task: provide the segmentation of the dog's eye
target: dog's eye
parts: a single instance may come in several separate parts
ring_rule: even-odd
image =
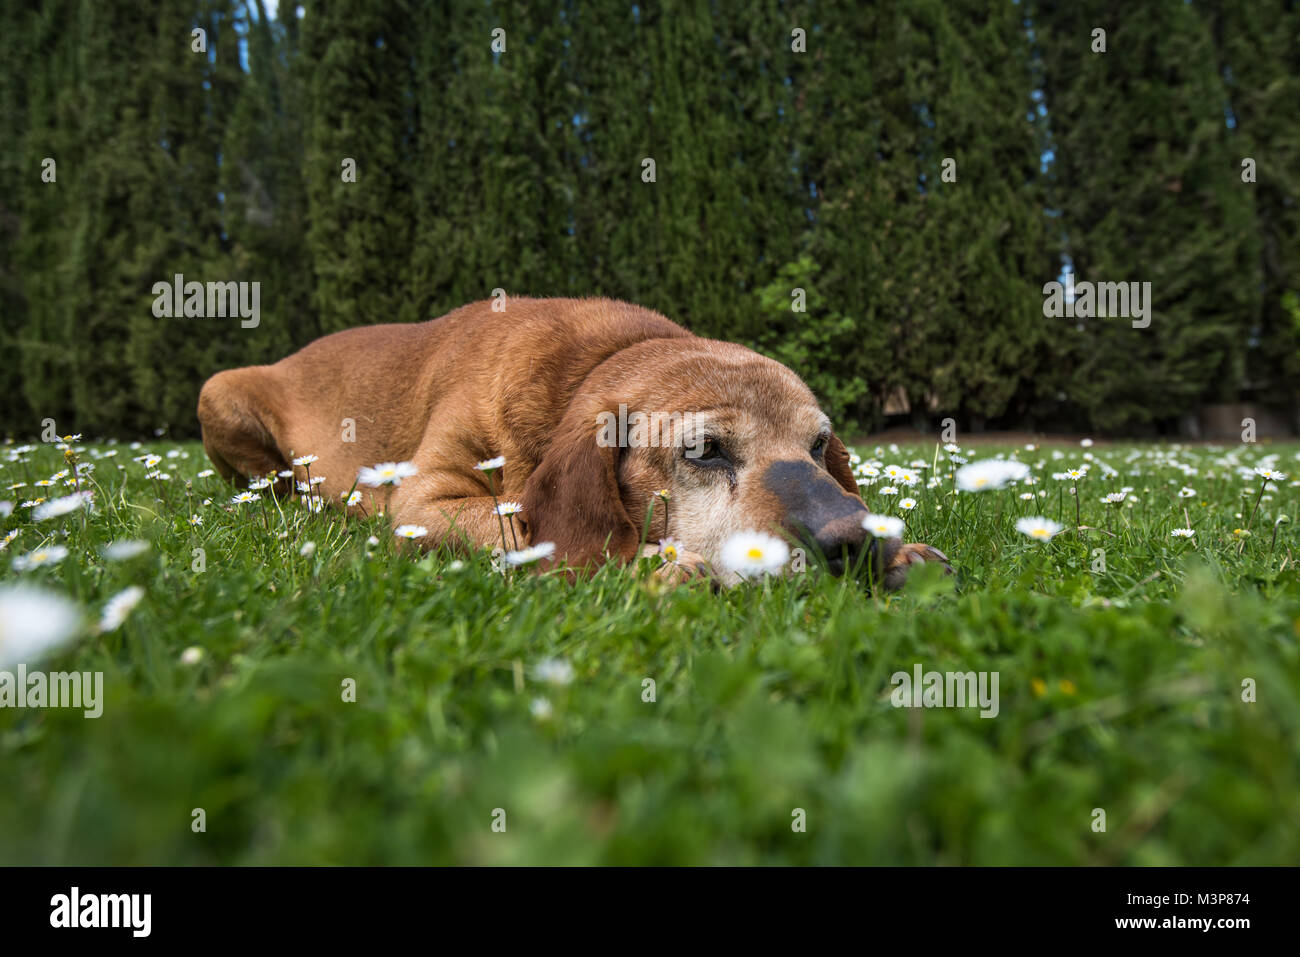
[[[687,458],[696,464],[703,465],[724,465],[730,462],[718,441],[709,437],[699,444],[697,454],[692,455],[691,450],[687,449]]]
[[[819,436],[810,449],[810,454],[815,458],[821,456],[824,452],[827,444],[827,440],[825,436]]]

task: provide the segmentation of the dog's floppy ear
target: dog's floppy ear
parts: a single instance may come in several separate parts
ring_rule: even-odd
[[[599,443],[597,416],[573,409],[562,422],[542,460],[525,485],[523,496],[531,543],[555,542],[555,561],[565,560],[575,569],[599,561],[607,549],[612,557],[630,559],[636,555],[639,538],[637,528],[624,508],[617,476],[619,447]]]
[[[832,435],[825,449],[824,458],[826,467],[831,476],[847,491],[856,496],[860,497],[859,489],[849,461],[849,455],[845,446],[837,436]]]

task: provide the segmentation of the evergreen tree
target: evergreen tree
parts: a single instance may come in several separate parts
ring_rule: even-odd
[[[1234,397],[1242,384],[1247,337],[1260,311],[1260,276],[1250,194],[1242,187],[1224,116],[1225,91],[1216,67],[1209,27],[1196,8],[1179,0],[1158,0],[1136,13],[1117,13],[1111,3],[1087,0],[1065,4],[1036,3],[1030,12],[1044,62],[1046,99],[1055,148],[1050,205],[1059,211],[1067,251],[1079,280],[1151,282],[1150,327],[1136,330],[1125,318],[1058,319],[1062,346],[1056,376],[1067,399],[1097,428],[1141,426],[1168,429],[1201,402]],[[1106,53],[1092,52],[1094,29],[1105,29]]]

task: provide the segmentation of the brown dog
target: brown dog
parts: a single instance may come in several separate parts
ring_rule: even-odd
[[[744,347],[698,337],[653,311],[606,299],[514,299],[473,303],[431,322],[363,327],[325,336],[276,364],[223,371],[205,382],[197,405],[205,449],[223,478],[246,480],[289,468],[293,457],[314,453],[311,475],[324,477],[323,497],[342,506],[363,465],[410,460],[419,471],[393,490],[388,506],[393,522],[427,527],[426,545],[461,542],[491,548],[502,540],[493,498],[522,503],[520,543],[555,542],[555,558],[576,567],[636,556],[649,509],[654,505],[647,542],[672,537],[689,553],[677,568],[708,565],[725,581],[735,581],[718,563],[722,544],[733,534],[747,529],[796,535],[822,553],[837,573],[871,541],[860,522],[866,514],[843,446],[806,385],[791,370]],[[872,563],[888,587],[900,586],[912,562],[946,560],[938,550],[894,539],[873,550]],[[354,510],[385,508],[384,492],[364,488],[365,500]],[[503,455],[505,466],[490,479],[475,463]],[[656,492],[669,492],[666,508]]]

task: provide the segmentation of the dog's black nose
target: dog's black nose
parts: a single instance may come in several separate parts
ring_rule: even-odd
[[[868,538],[862,522],[868,511],[860,499],[850,494],[825,472],[809,462],[793,461],[778,461],[769,466],[764,475],[764,485],[781,503],[785,510],[786,527],[817,552],[834,574],[841,574],[856,561]]]
[[[857,562],[868,539],[868,534],[862,525],[861,518],[865,513],[865,509],[860,513],[842,516],[818,529],[811,543],[824,558],[828,568],[833,574],[840,575]]]

